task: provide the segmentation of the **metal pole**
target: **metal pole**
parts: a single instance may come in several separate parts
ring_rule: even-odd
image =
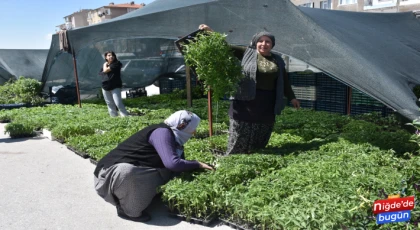
[[[286,55],[285,54],[284,59],[286,65],[285,70],[286,68],[286,72],[289,72],[290,61],[290,57]]]
[[[187,107],[192,107],[192,96],[191,81],[190,68],[187,64],[186,67],[186,80],[187,96]]]
[[[212,104],[211,93],[211,89],[209,85],[208,90],[208,113],[209,129],[209,135],[211,138],[213,131],[212,114]]]
[[[73,48],[72,53],[73,58],[74,72],[76,84],[77,97],[78,101],[79,108],[81,108],[81,102],[80,97],[79,84],[78,80],[77,65],[76,61],[75,52]]]
[[[348,91],[347,100],[347,115],[351,115],[351,109],[352,93],[352,89],[349,85],[348,87]]]

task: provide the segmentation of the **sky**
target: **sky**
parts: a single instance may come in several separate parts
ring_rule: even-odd
[[[96,9],[109,4],[111,2],[118,4],[131,2],[131,0],[0,0],[1,13],[0,18],[1,25],[0,30],[0,49],[50,49],[51,37],[56,31],[58,25],[65,23],[64,17],[82,9]],[[142,0],[134,2],[137,4],[144,3],[147,5],[154,0]]]

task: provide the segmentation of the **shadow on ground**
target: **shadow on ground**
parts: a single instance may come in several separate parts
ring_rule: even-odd
[[[175,217],[171,215],[170,214],[168,209],[164,203],[162,202],[161,197],[162,196],[158,195],[156,196],[155,196],[152,202],[148,208],[145,210],[151,215],[152,219],[150,221],[145,223],[145,224],[155,226],[165,226],[163,227],[170,226],[174,226],[181,222],[181,218]],[[211,223],[207,227],[213,228],[217,226],[223,225],[222,221],[216,220]]]
[[[36,140],[40,139],[44,139],[47,137],[37,136],[36,137],[32,137],[16,138],[0,138],[0,143],[15,143],[22,142],[32,139]]]

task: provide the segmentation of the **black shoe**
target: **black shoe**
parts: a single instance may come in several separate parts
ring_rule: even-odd
[[[152,219],[151,218],[151,217],[147,212],[143,211],[141,216],[137,217],[131,217],[125,214],[123,210],[122,210],[120,206],[117,206],[117,213],[119,217],[126,220],[130,220],[136,222],[146,222]]]

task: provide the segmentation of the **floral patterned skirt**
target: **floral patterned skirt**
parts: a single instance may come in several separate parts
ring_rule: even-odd
[[[267,145],[274,127],[274,122],[270,124],[262,123],[254,123],[246,122],[230,119],[229,136],[227,150],[226,154],[245,153],[252,153],[252,151],[263,148]]]

